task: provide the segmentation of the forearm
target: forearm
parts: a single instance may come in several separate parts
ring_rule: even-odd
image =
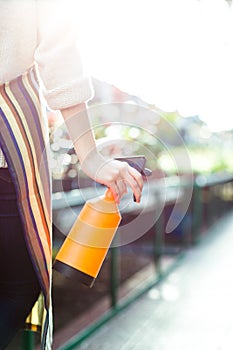
[[[88,115],[86,104],[82,103],[75,106],[64,109],[61,110],[62,115],[66,124],[69,135],[73,143],[75,151],[79,159],[81,165],[85,166],[85,160],[87,161],[90,157],[99,156],[98,152],[97,152],[95,139],[93,131],[91,127]]]

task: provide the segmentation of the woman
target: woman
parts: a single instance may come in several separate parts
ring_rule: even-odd
[[[118,203],[126,190],[126,183],[130,186],[139,203],[142,187],[142,179],[139,173],[125,163],[104,159],[96,149],[95,142],[88,118],[86,103],[92,96],[92,90],[89,80],[84,74],[76,44],[75,32],[69,13],[73,13],[72,3],[54,0],[0,0],[0,11],[1,15],[0,28],[0,168],[0,315],[0,349],[4,349],[17,331],[21,327],[37,299],[43,302],[41,349],[50,349],[52,336],[51,299],[51,181],[47,150],[48,142],[48,128],[45,116],[45,100],[49,108],[61,111],[71,137],[81,165],[86,174],[95,180],[111,188]]]

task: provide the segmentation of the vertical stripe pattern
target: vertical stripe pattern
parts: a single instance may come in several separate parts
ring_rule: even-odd
[[[48,127],[45,118],[42,113],[42,107],[40,99],[39,87],[34,66],[26,73],[12,81],[0,86],[0,145],[4,154],[16,188],[19,210],[24,229],[25,237],[28,249],[44,295],[45,309],[50,310],[51,274],[51,180],[48,161]],[[42,336],[46,340],[46,333]]]

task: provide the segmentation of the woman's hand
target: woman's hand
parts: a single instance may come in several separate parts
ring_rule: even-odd
[[[81,163],[82,170],[90,177],[94,180],[110,188],[114,196],[115,201],[119,203],[122,197],[127,191],[127,186],[131,187],[131,188],[136,199],[136,202],[140,202],[141,194],[143,186],[143,182],[141,174],[135,169],[128,164],[128,163],[112,159],[106,159],[100,154],[97,152],[89,156]]]

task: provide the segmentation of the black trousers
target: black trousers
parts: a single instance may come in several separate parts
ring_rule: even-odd
[[[0,168],[0,349],[5,349],[18,330],[23,326],[25,320],[38,297],[40,292],[40,287],[29,256],[25,241],[21,222],[18,211],[16,197],[15,189],[8,169]]]

